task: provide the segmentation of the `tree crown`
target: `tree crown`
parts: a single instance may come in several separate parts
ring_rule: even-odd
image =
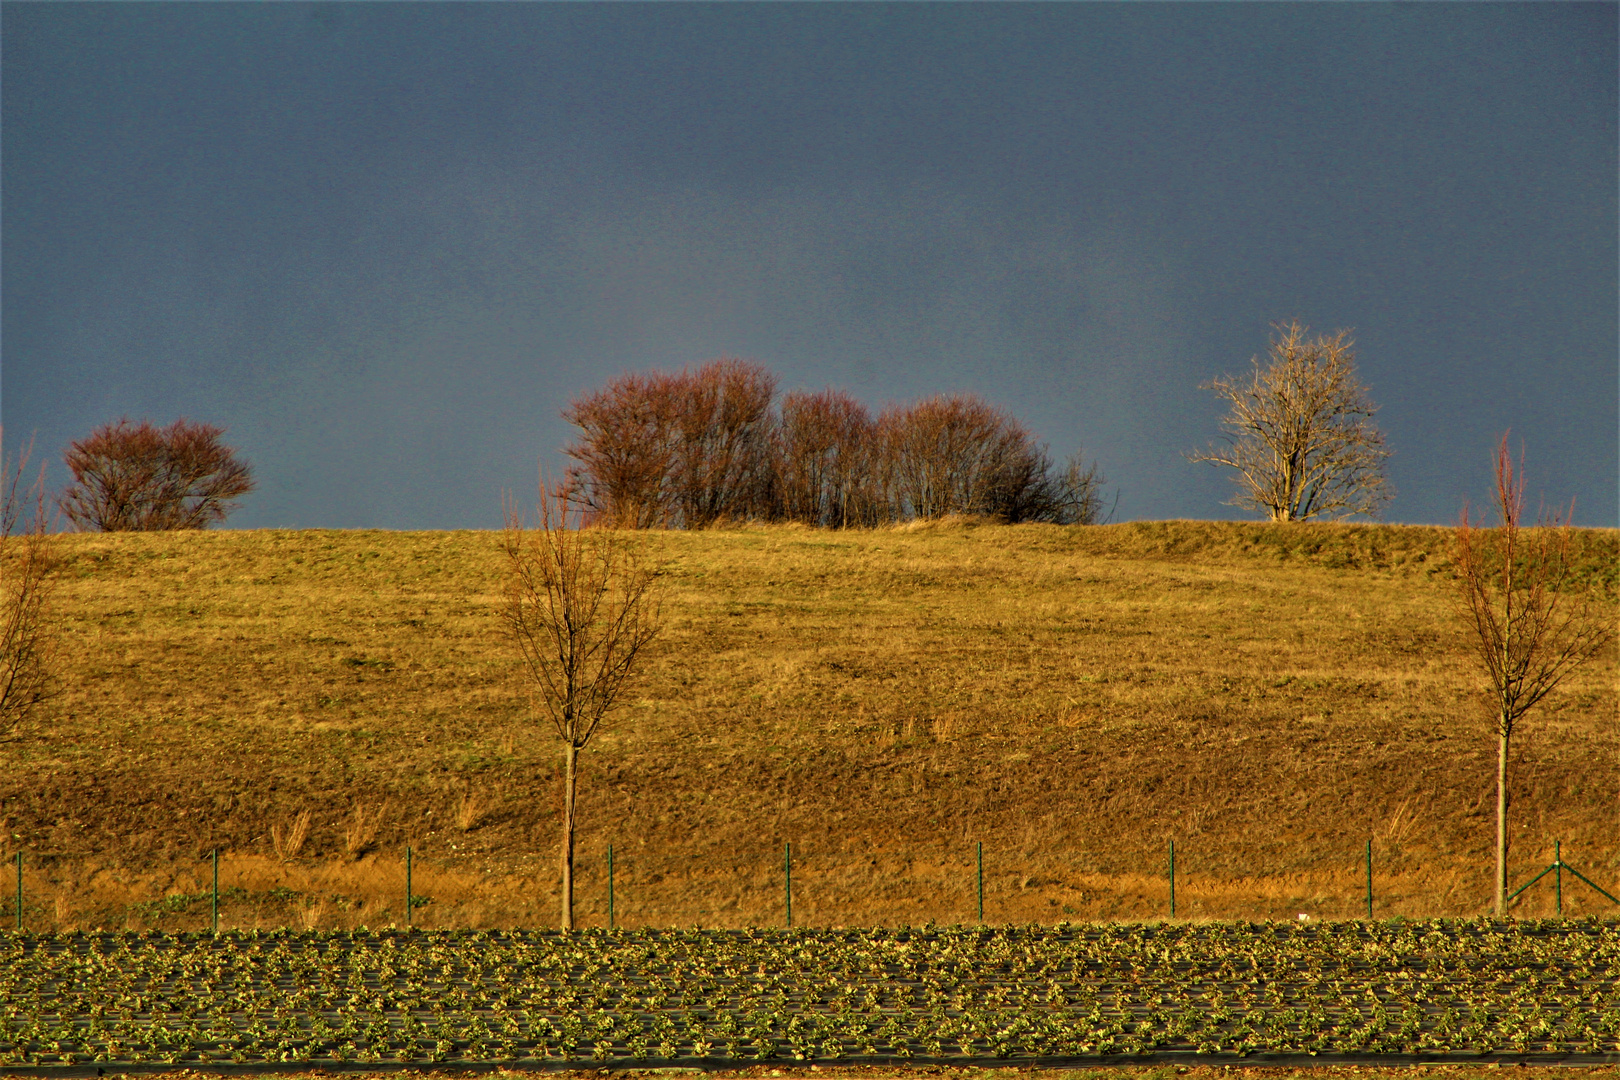
[[[79,529],[95,531],[155,531],[177,529],[201,529],[223,520],[234,507],[234,500],[255,489],[250,467],[220,441],[225,429],[181,418],[162,429],[145,420],[135,425],[127,417],[99,427],[89,437],[72,443],[64,458],[75,480],[58,499],[61,510]]]
[[[1373,517],[1394,494],[1383,465],[1388,456],[1384,437],[1371,420],[1377,409],[1355,372],[1353,343],[1346,330],[1308,340],[1308,329],[1297,322],[1277,326],[1265,367],[1256,356],[1247,378],[1223,376],[1204,385],[1231,404],[1222,422],[1222,443],[1188,455],[1189,460],[1233,468],[1238,491],[1228,504],[1267,513],[1272,521],[1302,521],[1317,517],[1333,519],[1362,514]]]

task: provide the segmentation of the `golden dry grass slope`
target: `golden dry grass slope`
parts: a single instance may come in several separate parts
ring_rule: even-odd
[[[648,553],[666,568],[666,632],[626,706],[584,756],[579,912],[587,926],[606,919],[604,854],[615,845],[615,913],[621,925],[774,923],[782,920],[784,843],[793,843],[796,923],[890,924],[974,918],[974,842],[985,844],[985,917],[995,921],[1157,916],[1167,910],[1166,843],[1176,840],[1178,916],[1349,917],[1365,910],[1365,844],[1372,839],[1379,915],[1477,914],[1486,900],[1495,750],[1452,594],[1446,530],[1428,527],[1167,522],[1080,528],[947,524],[840,533],[779,526],[647,535]],[[221,849],[232,924],[291,919],[338,925],[403,921],[402,847],[414,846],[427,925],[553,925],[559,751],[537,717],[496,617],[503,571],[495,534],[265,531],[64,536],[57,608],[69,659],[53,714],[2,747],[1,833],[28,854],[30,920],[43,925],[197,925],[205,854]],[[1548,862],[1556,838],[1569,861],[1614,891],[1620,875],[1620,737],[1613,647],[1533,713],[1514,749],[1513,862],[1519,875]],[[1615,614],[1616,532],[1580,531],[1582,569]],[[1600,913],[1607,902],[1566,878],[1570,911]],[[1553,896],[1538,885],[1519,910],[1542,912]]]

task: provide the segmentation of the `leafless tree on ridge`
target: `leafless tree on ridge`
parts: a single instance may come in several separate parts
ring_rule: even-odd
[[[1276,328],[1265,368],[1256,356],[1247,378],[1223,376],[1204,385],[1231,404],[1222,422],[1224,446],[1213,442],[1207,450],[1186,455],[1190,460],[1234,469],[1238,492],[1228,504],[1267,513],[1271,521],[1281,522],[1375,514],[1394,495],[1383,465],[1388,455],[1384,437],[1371,421],[1377,410],[1355,373],[1353,342],[1345,331],[1307,341],[1308,330],[1296,321]]]

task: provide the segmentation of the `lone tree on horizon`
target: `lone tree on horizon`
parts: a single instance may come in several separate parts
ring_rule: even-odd
[[[1488,696],[1498,741],[1496,859],[1494,905],[1497,917],[1505,916],[1507,896],[1507,771],[1510,740],[1523,716],[1557,686],[1563,678],[1602,649],[1614,635],[1611,621],[1592,609],[1589,597],[1573,576],[1569,517],[1543,512],[1529,531],[1522,527],[1524,484],[1521,461],[1516,473],[1505,433],[1497,449],[1495,465],[1495,500],[1499,527],[1487,529],[1472,523],[1466,505],[1457,525],[1453,553],[1462,612],[1472,632],[1471,644],[1489,680]]]
[[[508,500],[502,542],[508,569],[503,621],[564,750],[561,856],[561,929],[573,930],[573,882],[578,755],[588,744],[659,632],[661,594],[654,570],[646,563],[642,538],[632,530],[584,524],[582,511],[570,503],[566,485],[547,486],[542,476],[539,493],[537,529],[527,529],[523,513]]]
[[[1338,518],[1359,514],[1374,516],[1393,493],[1384,470],[1384,437],[1371,421],[1377,410],[1355,373],[1353,343],[1346,330],[1307,341],[1308,329],[1296,321],[1286,325],[1278,324],[1269,351],[1269,364],[1263,368],[1259,357],[1252,358],[1252,372],[1245,378],[1223,376],[1203,385],[1231,403],[1231,409],[1222,421],[1224,446],[1213,442],[1206,451],[1188,454],[1188,459],[1234,469],[1239,491],[1227,504],[1266,512],[1272,522],[1303,521],[1317,517]]]
[[[238,498],[255,490],[250,467],[221,442],[222,428],[181,418],[162,429],[145,420],[135,425],[127,417],[98,427],[89,437],[72,443],[64,459],[75,480],[58,498],[59,508],[78,529],[89,531],[155,531],[204,528],[224,520]]]

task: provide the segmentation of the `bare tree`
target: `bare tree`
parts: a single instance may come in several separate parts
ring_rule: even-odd
[[[678,512],[678,465],[685,376],[654,372],[619,376],[602,389],[576,398],[561,415],[581,430],[577,440],[564,449],[577,463],[570,468],[567,482],[571,495],[603,521],[625,528],[651,528],[672,525]]]
[[[1271,521],[1302,521],[1317,517],[1337,518],[1360,514],[1374,516],[1393,493],[1384,469],[1384,437],[1370,421],[1377,409],[1355,375],[1353,342],[1345,331],[1307,341],[1308,329],[1296,322],[1277,326],[1265,368],[1255,356],[1249,377],[1241,379],[1224,376],[1204,385],[1232,404],[1222,421],[1224,446],[1212,443],[1208,451],[1186,455],[1191,460],[1235,469],[1238,493],[1228,504],[1267,512]]]
[[[768,498],[764,489],[771,477],[771,443],[775,420],[771,407],[776,388],[776,377],[758,363],[723,357],[704,365],[696,373],[682,373],[681,437],[678,456],[680,500],[683,522],[690,528],[700,528],[724,519],[758,516]]]
[[[877,418],[876,441],[881,455],[873,471],[876,484],[885,493],[891,518],[932,517],[955,513],[984,514],[1008,522],[1065,520],[1062,475],[1054,475],[1046,450],[1016,418],[975,395],[936,396],[908,406],[890,406]]]
[[[950,514],[993,514],[1009,489],[1027,477],[1016,473],[1020,451],[1032,449],[1027,431],[1011,416],[975,395],[939,395],[908,405],[889,406],[878,418],[878,438],[884,455],[881,470],[894,518],[932,518]]]
[[[869,475],[873,453],[873,423],[865,407],[845,392],[829,389],[816,393],[796,391],[784,396],[777,433],[776,490],[782,515],[789,520],[819,526],[838,528],[870,523],[875,499]]]
[[[255,489],[250,467],[221,442],[222,428],[181,419],[162,429],[144,420],[137,425],[125,418],[98,428],[88,438],[72,443],[64,458],[75,480],[59,497],[60,510],[80,529],[98,531],[150,531],[205,528],[225,519],[239,497]]]
[[[1108,482],[1097,461],[1087,461],[1082,452],[1077,450],[1066,460],[1064,470],[1055,477],[1054,510],[1051,520],[1064,524],[1094,525],[1103,523],[1112,516],[1112,506],[1105,515],[1105,499],[1104,485]],[[1115,506],[1118,496],[1116,491]]]
[[[570,494],[606,520],[630,527],[705,526],[724,519],[759,516],[769,504],[776,377],[756,363],[722,357],[692,372],[628,374],[571,403],[562,416],[580,428],[580,437],[565,450],[576,462],[569,476]]]
[[[1487,530],[1471,522],[1466,506],[1455,532],[1454,558],[1461,603],[1475,651],[1490,682],[1489,699],[1498,741],[1495,911],[1499,917],[1506,914],[1507,856],[1507,777],[1510,740],[1520,720],[1571,672],[1605,646],[1613,634],[1612,621],[1595,610],[1589,595],[1577,587],[1572,575],[1569,518],[1543,512],[1530,530],[1522,527],[1524,485],[1521,462],[1517,473],[1504,435],[1497,449],[1495,465],[1497,528]]]
[[[541,477],[538,528],[527,530],[523,513],[508,500],[502,544],[509,567],[503,621],[564,750],[561,862],[561,928],[573,930],[573,879],[578,756],[596,732],[659,632],[660,591],[654,570],[647,565],[639,539],[627,530],[584,525],[563,484],[549,487]]]
[[[0,430],[0,733],[9,734],[51,695],[55,640],[50,628],[49,609],[53,583],[54,557],[47,534],[43,466],[33,484],[24,485],[33,443],[8,460],[3,451],[3,430]]]

